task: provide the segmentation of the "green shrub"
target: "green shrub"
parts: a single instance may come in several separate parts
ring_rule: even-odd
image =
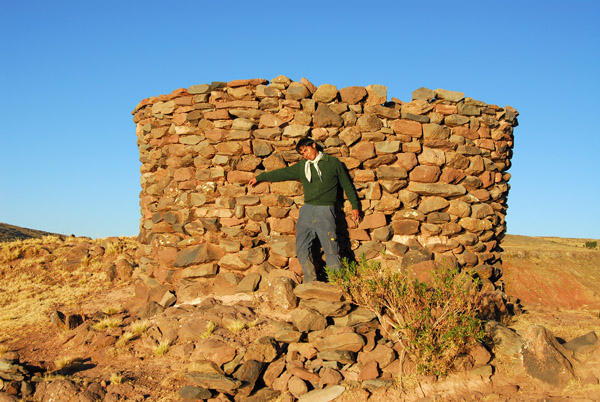
[[[597,246],[597,241],[586,241],[585,246],[586,248],[591,249],[595,249]]]
[[[413,278],[407,273],[393,272],[379,262],[367,261],[363,254],[359,262],[343,260],[342,268],[335,272],[328,270],[329,280],[342,288],[347,298],[356,304],[367,308],[376,314],[388,338],[401,344],[402,348],[415,363],[419,373],[441,375],[447,374],[457,356],[463,353],[483,339],[483,324],[478,314],[478,304],[480,300],[480,293],[478,289],[478,280],[474,279],[467,273],[454,268],[438,267],[431,272],[431,283],[426,283]]]

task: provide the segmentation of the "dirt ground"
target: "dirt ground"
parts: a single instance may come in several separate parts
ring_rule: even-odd
[[[121,400],[182,401],[177,391],[188,382],[183,378],[189,364],[182,356],[186,351],[174,349],[163,355],[152,352],[154,346],[140,338],[125,348],[104,347],[100,342],[85,350],[71,349],[78,330],[68,330],[51,322],[51,315],[54,310],[91,317],[100,312],[121,317],[122,324],[104,330],[106,340],[120,338],[134,319],[129,312],[140,308],[135,298],[134,279],[106,280],[106,268],[123,256],[135,259],[133,239],[65,240],[53,245],[25,242],[13,247],[3,246],[0,255],[0,299],[4,312],[0,317],[0,352],[13,351],[18,353],[20,360],[49,381],[63,375],[81,382],[97,381],[131,388]],[[560,340],[566,341],[593,331],[600,335],[600,250],[587,249],[581,239],[536,238],[508,235],[503,243],[505,291],[511,300],[518,300],[524,311],[507,322],[517,332],[535,324],[544,326]],[[354,385],[347,384],[347,390],[336,401],[353,401],[368,400],[373,402],[415,400],[556,401],[586,401],[600,400],[600,384],[576,380],[561,389],[552,389],[522,372],[515,363],[508,360],[495,359],[490,363],[494,368],[494,376],[480,378],[453,376],[443,379],[409,377],[401,379],[402,390],[397,387],[371,393]],[[116,250],[114,258],[104,255],[96,261],[88,261],[86,266],[73,268],[72,261],[76,261],[78,241],[106,246],[112,244]],[[274,328],[260,324],[246,330],[243,336],[250,337],[268,333]],[[78,367],[67,374],[58,369],[62,361],[80,359]],[[63,255],[55,250],[62,247],[70,252]],[[600,362],[596,377],[600,377]]]

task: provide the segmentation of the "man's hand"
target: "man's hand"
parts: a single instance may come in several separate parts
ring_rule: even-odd
[[[359,210],[357,209],[355,209],[351,212],[353,220],[357,223],[358,223],[360,215]]]
[[[258,183],[257,182],[257,181],[255,177],[254,177],[250,179],[248,183],[249,187],[251,187],[251,188]]]

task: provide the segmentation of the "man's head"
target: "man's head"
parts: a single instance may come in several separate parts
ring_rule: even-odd
[[[297,142],[296,148],[297,152],[301,154],[305,159],[313,161],[317,156],[319,152],[317,148],[317,144],[312,139],[308,138],[304,138]]]

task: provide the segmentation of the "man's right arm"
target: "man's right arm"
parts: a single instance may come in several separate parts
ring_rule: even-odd
[[[299,167],[299,163],[294,164],[294,165],[283,168],[278,169],[268,172],[264,172],[251,179],[248,183],[249,186],[252,187],[259,182],[267,181],[268,182],[275,182],[291,180],[299,180],[300,178],[298,175]]]

